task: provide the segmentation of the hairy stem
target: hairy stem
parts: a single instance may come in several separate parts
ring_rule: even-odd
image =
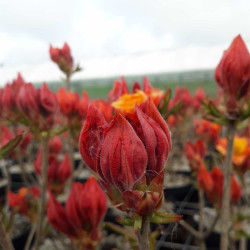
[[[232,121],[228,123],[227,130],[227,151],[226,156],[224,160],[223,168],[224,176],[223,187],[222,208],[223,213],[221,215],[221,223],[222,227],[221,230],[221,234],[220,249],[222,250],[226,250],[228,249],[229,241],[229,232],[230,210],[230,186],[231,182],[232,164],[233,149],[234,141],[234,137],[236,128],[235,123]]]
[[[39,243],[41,239],[43,229],[43,225],[46,201],[47,186],[47,182],[48,162],[48,140],[49,138],[47,134],[46,136],[42,138],[42,162],[41,181],[41,196],[39,202],[39,208],[37,225],[36,240],[35,238],[34,250],[38,249]]]
[[[148,219],[146,218],[148,217],[144,216],[142,218],[142,223],[141,228],[139,232],[139,242],[140,250],[150,250],[149,239],[150,222],[146,220]]]

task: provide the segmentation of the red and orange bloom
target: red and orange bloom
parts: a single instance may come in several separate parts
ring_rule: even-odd
[[[95,179],[90,177],[85,184],[77,183],[73,183],[72,188],[65,206],[64,208],[55,198],[51,193],[49,199],[47,206],[47,211],[48,219],[50,223],[54,228],[63,233],[67,235],[76,246],[80,249],[95,249],[96,245],[100,242],[101,238],[101,231],[100,224],[106,212],[107,208],[107,201],[105,193],[102,190]]]
[[[197,87],[197,90],[193,97],[192,105],[195,110],[199,110],[200,107],[205,98],[205,95],[203,90],[200,86],[198,89]]]
[[[234,140],[233,155],[232,161],[234,165],[236,170],[244,174],[246,171],[250,169],[249,162],[248,157],[249,159],[250,149],[250,141],[245,137],[243,137],[235,136]],[[221,153],[224,158],[226,154],[227,144],[227,139],[225,138],[221,138],[217,141],[216,145],[216,149]]]
[[[206,120],[194,120],[194,128],[196,133],[203,139],[208,143],[215,143],[219,137],[219,133],[221,129],[221,126],[215,123],[210,122]]]
[[[8,205],[10,209],[16,209],[17,212],[24,215],[28,217],[32,220],[35,220],[37,215],[38,209],[38,200],[40,196],[40,190],[38,187],[34,186],[29,189],[24,187],[19,189],[17,194],[10,191],[8,191]]]
[[[136,212],[141,215],[149,215],[159,208],[163,198],[162,194],[163,174],[164,168],[171,146],[170,134],[167,125],[150,98],[146,102],[142,103],[140,107],[136,106],[134,114],[126,118],[117,112],[110,124],[108,124],[101,113],[94,106],[90,106],[86,121],[80,135],[79,146],[80,152],[87,165],[93,170],[99,174],[100,181],[112,201],[116,204],[120,204],[120,208],[130,213]],[[134,200],[140,200],[140,204],[132,202]]]
[[[68,92],[66,91],[64,87],[63,87],[59,89],[56,95],[57,96],[57,100],[61,111],[64,115],[70,117],[76,114],[78,114],[78,110],[80,102],[80,98],[78,93],[73,93],[72,91]]]
[[[157,107],[164,95],[164,93],[162,90],[154,88],[150,85],[150,83],[146,77],[144,77],[143,82],[143,87],[142,91],[138,82],[135,82],[134,86],[133,87],[133,93],[129,93],[124,77],[121,82],[115,81],[113,89],[109,94],[109,98],[112,102],[112,107],[113,107],[117,110],[124,115],[127,114],[134,114],[135,110],[135,104],[139,105],[144,102],[145,102],[149,96]]]
[[[249,95],[250,89],[250,55],[248,50],[245,44],[240,35],[238,35],[233,41],[229,48],[225,51],[221,60],[215,71],[215,78],[218,84],[222,89],[226,98],[227,103],[227,107],[228,111],[237,109],[237,99],[240,99],[241,97]]]
[[[186,142],[185,149],[185,153],[187,158],[189,162],[189,165],[192,171],[198,171],[202,165],[206,152],[206,147],[202,140],[201,139],[197,139],[194,145],[190,141]]]
[[[209,174],[205,169],[200,169],[197,180],[199,187],[203,190],[204,190],[209,200],[214,204],[220,209],[221,207],[223,188],[223,183],[224,175],[220,168],[216,166],[215,166]],[[239,184],[234,175],[232,175],[231,180],[231,186],[230,197],[231,203],[236,202],[241,198],[242,193],[240,184]]]
[[[139,105],[146,101],[147,100],[147,96],[143,91],[137,90],[137,92],[133,94],[123,94],[117,101],[113,102],[112,101],[112,106],[122,114],[124,115],[129,114],[134,114],[135,110],[135,106],[136,104]]]
[[[73,68],[73,64],[74,64],[70,49],[70,48],[67,43],[64,43],[64,47],[63,45],[62,49],[58,48],[54,48],[50,45],[49,53],[50,53],[51,60],[56,63],[61,70],[66,74],[70,75],[72,72]]]

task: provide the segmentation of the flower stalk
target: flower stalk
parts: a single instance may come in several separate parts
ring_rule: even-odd
[[[221,234],[220,249],[222,250],[226,250],[228,249],[229,241],[229,232],[230,210],[230,188],[232,169],[232,160],[233,152],[234,140],[234,136],[236,131],[236,127],[234,121],[229,121],[227,128],[227,152],[226,156],[224,160],[223,168],[224,176],[223,187],[222,208],[223,213],[221,215],[221,223],[222,227],[221,230]]]
[[[139,232],[138,239],[139,237],[139,242],[140,250],[150,250],[149,239],[150,223],[147,219],[147,217],[146,216],[142,216],[142,223],[141,228]]]
[[[39,204],[38,218],[37,225],[36,237],[34,247],[33,249],[36,250],[38,249],[39,243],[41,239],[42,231],[43,227],[43,223],[45,216],[44,216],[46,201],[46,195],[48,187],[48,180],[47,176],[48,168],[48,155],[49,157],[48,147],[49,135],[47,134],[43,137],[42,138],[42,163],[41,182],[41,198]]]

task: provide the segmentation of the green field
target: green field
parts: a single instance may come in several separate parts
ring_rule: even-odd
[[[214,80],[213,72],[211,69],[206,71],[195,71],[172,73],[151,74],[147,75],[147,76],[153,87],[161,89],[170,88],[174,91],[177,86],[185,86],[189,89],[191,93],[194,93],[198,87],[202,87],[206,93],[210,96],[215,96],[217,89],[217,85]],[[118,75],[117,77],[103,78],[90,79],[78,80],[72,81],[72,90],[81,94],[83,90],[86,90],[90,98],[107,98],[108,92],[112,89],[113,83],[115,79],[119,80],[120,78]],[[130,89],[135,81],[142,82],[143,76],[139,75],[137,76],[124,76]],[[64,86],[64,82],[48,82],[49,87],[54,91],[63,86]]]

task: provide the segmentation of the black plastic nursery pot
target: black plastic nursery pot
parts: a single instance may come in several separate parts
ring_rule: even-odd
[[[13,238],[12,239],[12,243],[15,249],[16,250],[23,250],[25,247],[25,245],[27,241],[31,228],[27,228],[29,229],[24,230],[21,234]],[[32,244],[31,245],[32,247]]]
[[[188,201],[193,202],[198,202],[198,193],[196,189],[193,185],[189,184],[183,184],[185,185],[178,186],[168,187],[164,189],[164,194],[165,200],[170,201],[183,201],[188,194],[189,196]]]

